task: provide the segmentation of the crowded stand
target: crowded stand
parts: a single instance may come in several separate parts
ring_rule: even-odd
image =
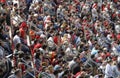
[[[0,0],[0,78],[120,78],[120,0]]]

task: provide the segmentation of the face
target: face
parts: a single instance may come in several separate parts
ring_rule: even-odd
[[[76,61],[77,62],[78,62],[79,64],[80,60],[78,57]]]

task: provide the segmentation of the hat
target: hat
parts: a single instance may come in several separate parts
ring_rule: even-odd
[[[37,17],[38,17],[38,14],[35,14],[32,16]]]
[[[57,64],[54,68],[54,71],[56,71],[60,70],[61,67],[58,65]]]
[[[104,51],[108,50],[106,49],[108,48],[103,48]]]
[[[27,23],[26,22],[22,22],[20,26],[22,28],[27,28]]]

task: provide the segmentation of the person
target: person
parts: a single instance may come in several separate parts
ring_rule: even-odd
[[[110,59],[108,59],[107,64],[105,70],[105,77],[103,78],[114,78],[113,75],[112,64],[112,60]]]
[[[113,78],[115,78],[120,77],[120,62],[116,62],[118,63],[112,67],[113,73]]]
[[[35,59],[34,57],[35,62],[35,66],[38,71],[40,70],[40,65],[41,67],[40,63],[41,65],[41,56],[40,52],[36,52],[38,53],[35,53]]]
[[[9,76],[9,74],[16,75],[11,73],[18,68],[22,70],[22,77],[28,78],[37,77],[39,73],[44,77],[64,78],[68,77],[69,78],[73,76],[76,78],[83,77],[91,77],[89,76],[96,77],[100,77],[101,75],[107,77],[119,77],[119,65],[117,65],[120,60],[119,56],[120,48],[120,30],[119,26],[120,14],[119,9],[120,4],[119,0],[62,0],[7,0],[0,0],[0,54],[5,56],[0,60],[0,69],[5,71],[0,73],[0,78]],[[4,63],[14,60],[15,64],[12,68],[10,65],[10,70],[4,68],[8,66]],[[101,67],[102,73],[98,72]],[[117,64],[112,65],[115,61]],[[107,60],[107,65],[105,64]],[[110,58],[110,61],[107,59]],[[10,57],[8,57],[10,53]]]
[[[73,75],[74,73],[74,75],[79,72],[80,72],[80,66],[79,62],[80,64],[80,59],[78,57],[74,57],[73,59],[69,64],[70,71],[71,71]]]
[[[16,69],[14,73],[10,76],[7,78],[22,78],[22,73],[20,69]]]
[[[13,38],[13,42],[15,47],[18,43],[21,43],[20,35],[19,31],[16,31],[16,34]]]
[[[10,75],[12,68],[12,64],[10,60],[6,58],[5,54],[5,50],[4,49],[1,45],[3,43],[0,43],[0,78],[8,78],[9,74]]]

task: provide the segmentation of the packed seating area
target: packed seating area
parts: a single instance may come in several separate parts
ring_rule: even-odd
[[[0,0],[0,78],[120,78],[120,0]]]

